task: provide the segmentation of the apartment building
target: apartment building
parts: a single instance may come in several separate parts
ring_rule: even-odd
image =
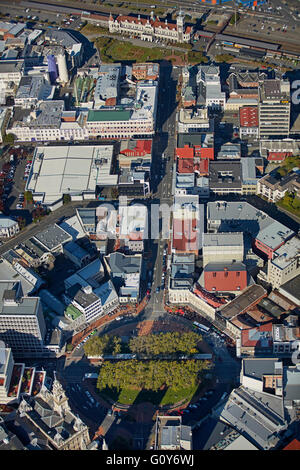
[[[288,136],[290,128],[290,85],[288,81],[275,79],[277,80],[265,80],[261,85],[259,89],[259,138],[264,138],[280,136]]]
[[[263,177],[257,181],[257,194],[260,194],[267,198],[271,202],[275,202],[283,198],[287,192],[296,193],[299,197],[300,193],[300,176],[296,173],[292,172],[285,177],[279,180],[275,178],[269,174]]]

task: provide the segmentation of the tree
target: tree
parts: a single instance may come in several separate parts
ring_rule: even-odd
[[[15,135],[10,133],[11,134],[5,134],[3,138],[3,143],[6,144],[13,145],[15,141],[16,137]]]
[[[63,204],[67,204],[71,202],[71,196],[68,194],[64,194],[63,197]]]
[[[32,192],[30,191],[25,191],[24,196],[25,201],[31,204],[33,203],[33,199]]]
[[[103,355],[109,343],[110,339],[108,335],[105,335],[100,337],[96,335],[93,335],[84,345],[84,350],[86,355],[89,356],[99,356]]]
[[[117,199],[119,195],[119,193],[118,188],[112,188],[111,191],[111,196],[113,199]]]
[[[20,216],[17,219],[17,221],[19,225],[20,230],[23,230],[21,229],[25,228],[26,224],[26,219],[24,217]]]

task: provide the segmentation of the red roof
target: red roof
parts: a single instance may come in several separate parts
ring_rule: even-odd
[[[109,17],[97,14],[91,14],[87,15],[81,15],[87,18],[97,19],[103,21],[107,21],[107,22],[109,21]]]
[[[263,347],[261,341],[262,334],[267,332],[271,334],[272,332],[272,322],[268,323],[266,323],[261,325],[258,327],[252,328],[245,330],[242,331],[241,338],[241,345],[244,347]],[[268,340],[266,348],[267,347],[271,347],[272,345],[272,337],[270,336]],[[253,339],[249,339],[249,332],[250,334]]]
[[[177,29],[177,25],[175,24],[173,24],[162,22],[156,19],[154,22],[151,22],[152,26],[156,28],[160,27],[164,29],[168,29],[173,30]]]
[[[283,450],[300,450],[300,441],[296,438],[292,440],[288,445],[283,448]]]
[[[214,266],[209,267],[207,264],[204,270],[204,287],[207,291],[212,292],[221,292],[240,291],[244,290],[247,286],[247,274],[246,267],[241,267],[236,270],[230,270],[225,265],[224,269],[216,270]]]
[[[138,19],[137,17],[133,17],[124,15],[120,15],[117,17],[117,21],[121,22],[125,22],[126,21],[130,23],[140,24],[144,24],[144,26],[147,22],[147,20],[143,18]]]
[[[194,148],[187,145],[186,145],[182,148],[176,148],[176,156],[179,158],[189,158],[193,159],[194,157]]]
[[[208,175],[209,171],[209,160],[207,159],[202,159],[204,160],[200,160],[200,162],[195,164],[194,167],[194,171],[195,171],[199,172],[200,176]]]
[[[152,145],[152,140],[150,139],[146,140],[137,140],[136,149],[144,152],[148,154],[151,153]]]
[[[214,158],[214,148],[201,148],[200,150],[200,154],[201,158],[205,159],[207,158],[213,160]]]
[[[269,152],[268,155],[268,160],[283,160],[288,157],[293,155],[292,152]]]
[[[181,158],[177,160],[177,169],[178,173],[193,173],[194,171],[194,161],[189,158]]]
[[[253,106],[247,106],[240,108],[240,126],[243,127],[258,127],[258,111],[257,107]]]
[[[135,148],[128,148],[121,151],[120,153],[125,155],[128,156],[140,156],[151,155],[152,143],[152,139],[147,139],[149,140],[136,140],[135,143],[136,144]]]
[[[180,219],[174,219],[173,226],[173,247],[175,250],[185,252],[198,251],[199,248],[198,243],[198,239],[197,235],[198,233],[196,229],[197,225],[197,221],[195,218],[191,219],[184,218],[184,220]]]

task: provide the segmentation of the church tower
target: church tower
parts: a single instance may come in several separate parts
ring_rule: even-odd
[[[183,42],[184,26],[185,26],[184,21],[184,15],[181,10],[180,11],[176,20],[178,37],[178,42]]]

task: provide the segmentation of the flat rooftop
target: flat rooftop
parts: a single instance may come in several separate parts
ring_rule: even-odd
[[[297,237],[293,237],[292,239],[288,240],[285,244],[278,248],[274,254],[274,257],[271,263],[280,269],[284,269],[288,267],[292,263],[293,263],[296,258],[300,256],[300,239]]]
[[[213,233],[215,234],[207,233],[203,233],[203,247],[207,247],[212,246],[210,247],[219,246],[238,246],[242,247],[243,245],[243,232],[229,232],[225,233],[219,232],[221,233]]]
[[[35,235],[34,237],[38,242],[44,246],[50,251],[51,251],[61,244],[65,243],[71,239],[71,236],[60,227],[55,224],[49,226],[44,230]]]
[[[248,288],[234,299],[222,307],[221,307],[219,311],[222,316],[228,319],[231,319],[245,311],[248,308],[259,301],[267,292],[262,286],[255,284]]]
[[[208,224],[214,226],[221,232],[243,231],[244,233],[248,233],[254,238],[261,242],[265,245],[274,250],[295,233],[282,224],[256,208],[250,204],[242,201],[236,202],[217,201],[215,202],[208,202],[207,207],[207,216]]]
[[[42,196],[45,204],[54,202],[61,199],[63,194],[80,195],[85,192],[94,195],[97,184],[105,184],[110,175],[111,166],[113,151],[113,146],[71,146],[39,147],[35,149],[31,171],[29,178],[25,189],[44,196]]]

